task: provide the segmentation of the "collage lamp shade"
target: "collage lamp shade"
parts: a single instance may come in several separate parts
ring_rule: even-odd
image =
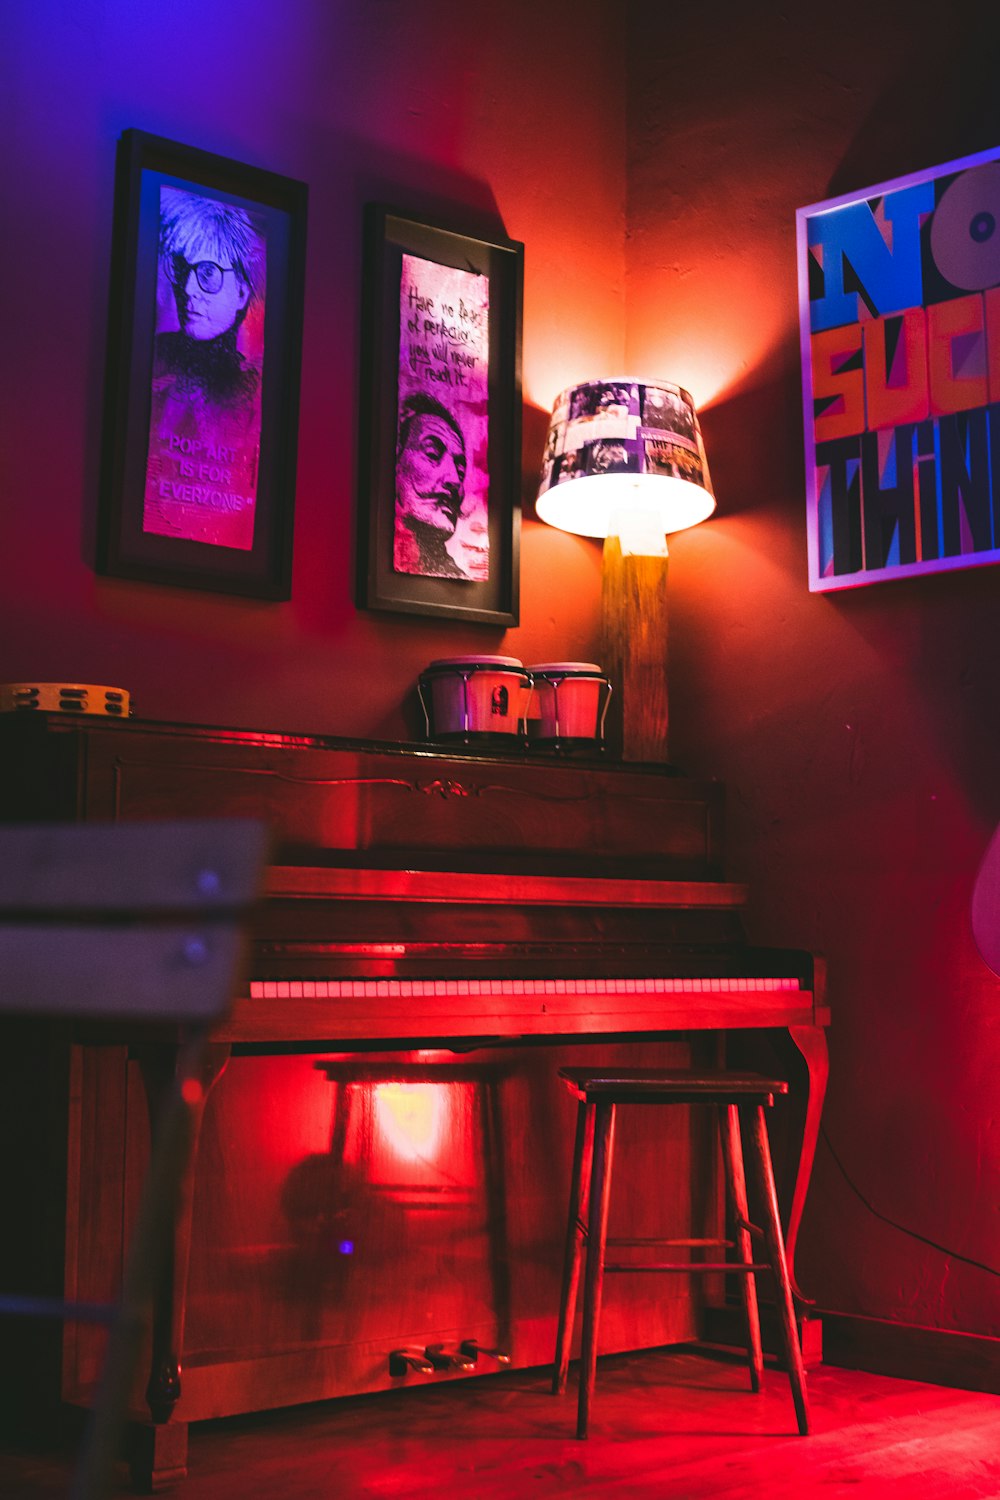
[[[666,556],[665,535],[699,523],[713,512],[715,504],[699,422],[692,398],[685,389],[668,381],[617,377],[584,381],[565,389],[557,398],[549,424],[536,508],[537,517],[554,526],[586,537],[618,536],[623,554]]]

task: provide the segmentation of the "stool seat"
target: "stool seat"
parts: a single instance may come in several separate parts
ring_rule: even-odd
[[[577,1436],[587,1437],[594,1385],[604,1272],[737,1273],[741,1280],[752,1390],[759,1392],[764,1372],[755,1279],[757,1272],[770,1272],[775,1279],[783,1344],[800,1435],[809,1432],[804,1370],[777,1203],[765,1116],[776,1095],[788,1093],[788,1082],[754,1073],[724,1069],[688,1070],[572,1066],[560,1069],[560,1076],[579,1104],[552,1391],[565,1391],[583,1251],[586,1257]],[[735,1240],[682,1240],[622,1241],[617,1243],[686,1247],[716,1245],[737,1250],[737,1261],[666,1261],[621,1264],[606,1262],[607,1234],[617,1108],[629,1106],[707,1105],[718,1109],[727,1188],[735,1231]],[[746,1157],[755,1177],[764,1216],[762,1229],[749,1222],[741,1120],[749,1126]],[[763,1241],[767,1260],[756,1262],[751,1251],[751,1236]]]
[[[592,1068],[574,1066],[560,1069],[559,1075],[578,1098],[636,1104],[757,1104],[770,1107],[776,1094],[788,1094],[787,1081],[767,1078],[755,1073],[719,1069],[698,1071],[622,1068],[596,1071]]]

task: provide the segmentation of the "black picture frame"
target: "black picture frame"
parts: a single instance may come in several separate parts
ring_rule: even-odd
[[[521,348],[523,245],[506,237],[482,238],[408,216],[383,204],[371,203],[365,209],[357,570],[357,604],[362,608],[513,627],[519,620],[519,581],[521,425]],[[487,577],[449,577],[397,571],[394,565],[397,436],[400,423],[400,297],[404,255],[488,278],[488,498],[486,506],[489,563]]]
[[[276,600],[290,597],[304,282],[307,187],[299,181],[130,128],[119,138],[116,169],[104,435],[95,563],[100,574]],[[216,265],[224,294],[243,301],[222,340],[186,332],[179,291],[173,291],[175,330],[162,333],[170,317],[167,287],[179,287],[184,255],[167,255],[160,225],[168,222],[171,204],[205,205],[244,226],[246,253],[253,262],[252,288]],[[188,227],[186,256],[202,254]],[[221,251],[209,249],[197,264],[208,267]],[[252,337],[254,346],[250,357],[236,350]],[[192,289],[194,265],[188,260],[186,273]]]

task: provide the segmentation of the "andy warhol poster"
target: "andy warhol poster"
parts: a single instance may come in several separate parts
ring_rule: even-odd
[[[143,519],[143,532],[243,550],[253,547],[261,434],[261,396],[266,285],[266,237],[260,216],[205,192],[167,185],[160,187],[156,322]]]

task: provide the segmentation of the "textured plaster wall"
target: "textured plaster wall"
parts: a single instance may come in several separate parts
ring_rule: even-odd
[[[926,1325],[1000,1335],[1000,1279],[960,1261],[959,1255],[1000,1267],[1000,986],[973,951],[967,910],[976,864],[1000,813],[1000,572],[994,567],[822,596],[807,593],[794,233],[795,208],[993,145],[1000,140],[993,42],[983,40],[979,8],[891,4],[874,8],[850,1],[837,7],[727,4],[704,11],[635,11],[630,56],[627,360],[690,383],[701,407],[719,506],[716,519],[671,541],[672,756],[685,769],[728,784],[731,874],[752,881],[751,929],[757,940],[804,946],[828,956],[833,1017],[828,1137],[858,1191],[851,1189],[823,1141],[800,1249],[800,1278],[822,1306]]]
[[[600,551],[530,520],[522,541],[522,628],[510,632],[357,612],[353,601],[362,205],[372,199],[488,232],[501,229],[527,244],[524,325],[526,491],[533,489],[551,397],[574,377],[622,363],[624,327],[624,38],[618,22],[593,3],[512,3],[483,10],[449,0],[221,0],[15,0],[6,10],[2,53],[4,126],[3,345],[0,680],[84,680],[125,686],[142,716],[286,730],[408,738],[417,731],[414,679],[433,656],[503,650],[530,660],[593,656]],[[97,577],[91,567],[98,474],[115,142],[130,125],[299,178],[310,190],[293,598],[278,605]]]

